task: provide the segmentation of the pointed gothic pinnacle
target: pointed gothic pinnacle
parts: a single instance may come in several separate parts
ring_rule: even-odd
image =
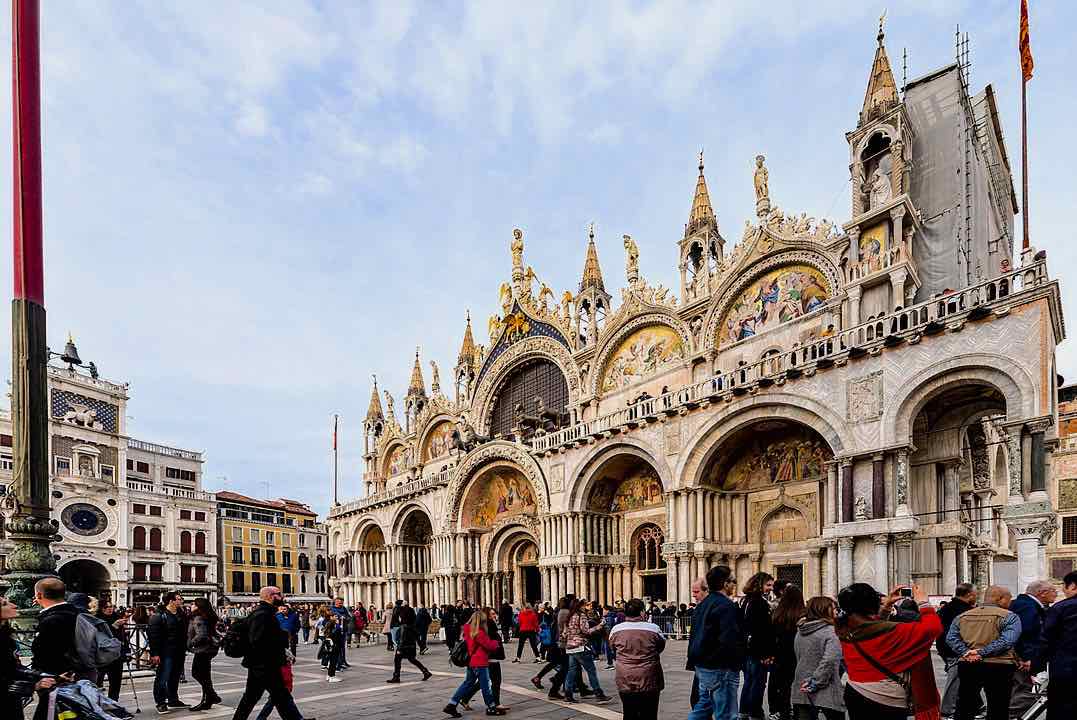
[[[470,314],[469,309],[466,314],[467,321],[464,336],[458,357],[458,365],[470,365],[474,360],[476,351],[472,332]]]
[[[420,349],[417,345],[414,363],[408,390],[408,395],[421,395],[425,396],[425,384],[423,379],[420,358]]]
[[[369,404],[366,418],[368,422],[376,422],[384,419],[381,402],[378,390],[376,375],[372,375],[373,381],[372,395]]]
[[[703,154],[701,149],[700,155],[699,172],[688,223],[686,227],[685,236],[688,237],[704,227],[709,227],[717,234],[717,220],[711,203],[704,173]]]
[[[580,284],[580,293],[588,288],[595,287],[600,291],[604,292],[604,284],[597,254],[597,250],[594,239],[594,230],[592,222],[589,229],[589,239],[586,254],[585,265],[582,278]]]

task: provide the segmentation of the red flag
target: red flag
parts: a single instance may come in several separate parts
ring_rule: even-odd
[[[1030,47],[1028,5],[1027,0],[1021,0],[1019,35],[1019,50],[1023,81],[1027,82],[1033,75],[1034,63]]]

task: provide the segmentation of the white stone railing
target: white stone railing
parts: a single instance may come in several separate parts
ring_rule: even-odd
[[[707,379],[631,405],[591,420],[581,422],[553,433],[536,436],[530,441],[533,452],[544,452],[654,420],[663,414],[670,415],[729,394],[743,394],[753,387],[767,387],[779,379],[792,379],[808,371],[832,366],[836,357],[859,356],[884,345],[897,344],[914,335],[933,334],[944,331],[948,322],[997,309],[1012,303],[1014,294],[1040,286],[1048,281],[1045,260],[991,280],[890,313],[803,345],[796,343],[793,348],[715,375]]]
[[[168,496],[179,498],[209,501],[215,501],[216,497],[214,493],[196,490],[166,486],[158,488],[151,482],[144,482],[130,479],[126,481],[127,490],[143,493]]]
[[[180,449],[130,438],[127,445],[131,449],[193,461],[202,462],[202,457],[201,452]]]
[[[455,469],[450,467],[433,474],[400,485],[396,487],[336,506],[330,509],[329,517],[334,517],[364,509],[371,506],[427,490],[434,487],[448,484]]]

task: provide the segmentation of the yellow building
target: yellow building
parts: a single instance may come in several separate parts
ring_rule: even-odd
[[[289,600],[300,602],[322,602],[327,599],[326,566],[326,552],[327,544],[325,527],[318,522],[316,513],[307,505],[288,499],[266,500],[252,498],[228,491],[217,492],[221,571],[220,575],[225,601],[232,603],[257,602],[259,588],[266,586],[278,586]]]

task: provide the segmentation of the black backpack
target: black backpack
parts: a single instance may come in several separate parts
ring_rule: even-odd
[[[232,620],[225,635],[223,642],[223,648],[226,656],[233,658],[244,658],[250,651],[249,630],[246,618],[237,618]]]
[[[460,639],[453,648],[450,655],[450,660],[452,664],[458,667],[469,667],[470,655],[466,640]]]

